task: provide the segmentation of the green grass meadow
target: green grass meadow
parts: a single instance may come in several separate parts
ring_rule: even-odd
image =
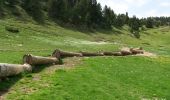
[[[84,51],[94,52],[99,51],[116,51],[123,47],[143,47],[147,51],[151,52],[157,55],[156,57],[142,57],[138,56],[116,57],[70,58],[64,59],[65,65],[47,66],[35,66],[33,73],[24,73],[17,76],[11,77],[7,80],[0,82],[0,93],[5,100],[169,100],[170,98],[170,38],[170,27],[163,27],[144,30],[146,31],[141,31],[141,38],[137,39],[133,36],[131,34],[126,26],[121,29],[114,28],[108,31],[104,30],[84,31],[80,31],[75,29],[59,26],[54,23],[48,23],[48,25],[38,25],[34,23],[29,23],[16,21],[12,20],[0,20],[0,63],[11,63],[22,64],[22,58],[24,54],[30,54],[42,56],[49,56],[56,49],[75,52]],[[20,33],[12,33],[5,30],[5,26],[14,26],[20,29]]]

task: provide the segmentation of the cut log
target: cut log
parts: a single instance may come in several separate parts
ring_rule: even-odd
[[[104,56],[104,54],[102,53],[95,53],[83,52],[79,52],[84,56],[88,56],[86,57],[95,56]]]
[[[114,56],[114,53],[112,52],[104,52],[102,53],[106,56]]]
[[[121,52],[104,52],[102,53],[106,56],[122,56]]]
[[[130,48],[126,47],[122,48],[120,52],[121,52],[122,56],[132,55],[132,51],[131,53]]]
[[[140,48],[132,48],[129,50],[133,53],[131,54],[136,54],[134,55],[139,54],[144,54],[144,50]]]
[[[54,57],[59,58],[72,57],[82,57],[82,54],[80,53],[75,53],[71,52],[61,51],[57,49],[52,53],[53,58]]]
[[[121,50],[121,55],[123,56],[132,55],[132,52],[129,50]]]
[[[122,56],[122,53],[120,52],[113,52],[113,55],[116,56]]]
[[[23,72],[31,72],[32,71],[32,67],[28,64],[21,65],[17,64],[12,64],[0,63],[0,78],[11,76],[17,75]]]
[[[28,55],[24,55],[23,60],[23,62],[31,65],[38,65],[51,64],[59,64],[59,62],[58,58],[54,57],[44,57],[38,56],[34,56],[30,54],[26,54]]]

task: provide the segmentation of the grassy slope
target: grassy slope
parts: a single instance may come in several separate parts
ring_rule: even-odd
[[[170,71],[169,62],[170,61],[169,54],[170,48],[168,45],[170,41],[169,38],[170,34],[169,27],[164,27],[156,29],[148,30],[141,33],[141,39],[136,39],[131,36],[128,31],[126,27],[120,30],[116,29],[107,32],[102,30],[93,33],[89,32],[81,32],[73,29],[63,28],[50,23],[49,25],[43,26],[28,23],[18,22],[12,20],[8,20],[4,21],[0,20],[0,62],[13,63],[22,63],[22,56],[27,53],[46,56],[52,53],[53,50],[57,48],[64,50],[71,51],[94,51],[105,50],[112,51],[117,50],[121,47],[127,46],[131,47],[132,46],[136,47],[141,46],[148,50],[156,53],[161,57],[156,58],[134,57],[125,57],[115,58],[109,57],[105,58],[101,57],[93,58],[84,58],[82,64],[78,64],[76,68],[70,70],[63,68],[65,69],[58,70],[54,69],[54,71],[49,73],[44,66],[37,72],[30,74],[14,77],[7,81],[0,83],[0,89],[6,91],[6,89],[10,89],[9,93],[5,95],[6,98],[11,99],[26,99],[30,100],[35,99],[57,99],[55,100],[62,99],[69,99],[73,100],[78,99],[97,99],[106,100],[115,98],[116,99],[133,99],[150,98],[152,99],[157,98],[161,99],[162,98],[169,99],[170,86],[168,79]],[[20,27],[21,31],[20,33],[12,33],[5,31],[4,27],[10,25]],[[106,44],[96,44],[100,41],[106,41]],[[38,80],[34,79],[38,76]],[[71,65],[65,65],[66,67]]]

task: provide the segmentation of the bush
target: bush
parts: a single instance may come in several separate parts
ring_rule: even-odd
[[[140,34],[139,31],[135,31],[134,33],[133,31],[133,35],[137,38],[139,39],[140,38]]]
[[[15,27],[11,26],[6,26],[5,29],[10,32],[14,33],[18,33],[19,31],[19,29]]]

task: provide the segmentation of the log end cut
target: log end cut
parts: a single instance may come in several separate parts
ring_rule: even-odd
[[[27,54],[23,56],[23,63],[26,64],[32,64],[31,61],[32,63],[31,59],[32,61],[31,56],[33,55],[29,54]]]

